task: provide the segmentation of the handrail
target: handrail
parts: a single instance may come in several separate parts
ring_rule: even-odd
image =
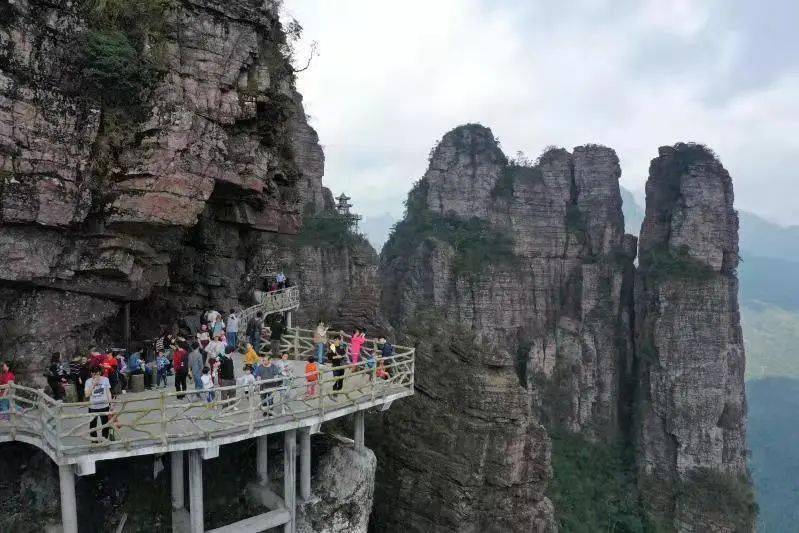
[[[275,291],[267,292],[263,292],[262,301],[239,312],[238,317],[241,323],[245,324],[248,319],[253,316],[260,310],[264,316],[269,314],[287,311],[298,308],[300,303],[299,289],[296,285]]]
[[[334,368],[320,367],[314,395],[304,375],[291,375],[271,380],[215,388],[210,391],[167,391],[122,395],[112,401],[112,412],[106,423],[88,411],[89,403],[64,403],[54,401],[42,391],[13,383],[0,387],[0,400],[8,400],[10,411],[0,413],[0,438],[10,435],[11,440],[27,437],[55,458],[149,447],[164,449],[172,444],[250,434],[267,426],[301,421],[305,418],[322,417],[334,410],[366,404],[375,405],[375,401],[413,393],[415,349],[395,345],[393,357],[361,361]],[[295,358],[305,357],[314,351],[310,329],[290,328],[282,340]],[[381,360],[390,373],[387,379],[377,378],[376,368]],[[339,380],[343,380],[339,391],[332,388]],[[364,354],[373,354],[373,348],[365,346]]]

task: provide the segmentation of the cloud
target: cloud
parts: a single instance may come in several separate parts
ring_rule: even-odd
[[[480,122],[492,128],[508,155],[521,150],[534,157],[547,145],[573,146],[593,141],[611,146],[619,153],[623,170],[622,184],[633,190],[642,190],[650,159],[656,155],[658,146],[684,140],[704,142],[717,152],[735,180],[738,206],[786,223],[798,223],[796,172],[790,164],[799,146],[790,126],[799,122],[799,54],[787,57],[778,50],[799,51],[798,40],[789,29],[796,5],[784,0],[756,12],[745,0],[671,1],[581,0],[567,3],[476,0],[399,1],[347,0],[287,0],[286,11],[305,26],[305,43],[319,41],[320,54],[297,82],[327,155],[326,185],[352,195],[357,211],[374,215],[387,211],[400,216],[407,189],[424,173],[430,148],[446,131],[465,122]],[[775,33],[763,32],[770,22]]]

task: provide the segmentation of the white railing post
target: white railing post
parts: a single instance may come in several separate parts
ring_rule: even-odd
[[[160,393],[160,398],[161,428],[162,444],[166,447],[168,443],[167,434],[167,421],[166,398],[166,391],[162,390]]]

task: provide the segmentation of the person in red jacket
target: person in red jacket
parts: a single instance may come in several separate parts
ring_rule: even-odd
[[[188,352],[186,349],[185,344],[181,343],[174,353],[172,362],[175,374],[175,386],[176,390],[179,394],[177,395],[178,399],[183,399],[186,395],[181,393],[187,391],[188,363]]]
[[[8,413],[11,407],[10,402],[6,397],[10,395],[5,388],[0,388],[0,420],[9,420],[10,416]],[[15,375],[11,372],[7,363],[0,363],[0,387],[7,386],[13,384],[15,380]]]

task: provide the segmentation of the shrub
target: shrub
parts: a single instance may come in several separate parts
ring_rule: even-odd
[[[352,230],[353,220],[335,213],[311,214],[306,212],[303,218],[303,225],[297,241],[300,246],[313,246],[325,248],[334,247],[344,247],[354,244],[363,238]]]
[[[141,93],[153,83],[158,66],[155,59],[166,29],[166,13],[173,5],[173,0],[91,0],[82,4],[81,8],[90,28],[85,37],[83,48],[83,77],[84,89],[91,95],[102,101],[106,107],[128,107],[138,105],[143,99]]]
[[[716,521],[727,524],[735,531],[749,531],[758,512],[758,507],[752,487],[746,478],[724,473],[708,468],[697,468],[691,472],[686,480],[677,484],[676,497],[680,503],[691,508],[700,509],[703,515]]]
[[[667,279],[677,279],[695,281],[705,281],[712,278],[715,272],[710,266],[690,255],[688,247],[684,245],[676,249],[668,246],[659,246],[644,253],[641,258],[642,269],[652,280],[659,281]]]
[[[148,65],[140,56],[127,34],[120,31],[91,31],[87,36],[84,52],[86,65],[83,72],[83,78],[91,94],[110,107],[121,107],[133,105],[139,101],[141,93],[150,83],[151,75]]]
[[[518,259],[513,250],[513,239],[492,227],[489,222],[475,217],[465,219],[454,216],[444,216],[433,213],[427,210],[417,211],[419,207],[413,197],[418,191],[412,191],[406,204],[409,212],[405,219],[394,226],[385,249],[387,259],[391,260],[402,255],[409,255],[414,252],[418,244],[426,239],[432,238],[445,242],[454,248],[456,255],[454,266],[455,274],[480,274],[486,266],[500,264],[517,265]],[[425,185],[418,185],[420,190]]]
[[[539,167],[534,165],[522,155],[516,161],[523,161],[523,164],[516,162],[509,163],[504,169],[491,194],[495,198],[509,198],[513,196],[514,188],[516,184],[525,181],[529,182],[542,179],[541,171]]]
[[[582,213],[576,204],[570,204],[567,206],[565,222],[566,231],[580,238],[585,238],[586,228]]]
[[[553,476],[548,493],[554,504],[560,532],[590,532],[641,533],[655,530],[645,517],[639,501],[635,478],[633,454],[630,449],[619,444],[611,445],[592,443],[579,436],[554,430],[551,435]]]

